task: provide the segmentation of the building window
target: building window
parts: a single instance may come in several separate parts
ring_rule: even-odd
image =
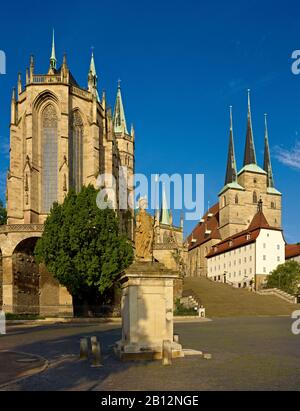
[[[222,201],[222,206],[225,207],[226,207],[226,196],[223,196]]]
[[[277,245],[277,250],[280,250],[280,245]]]
[[[257,194],[255,191],[253,194],[253,203],[256,204],[258,203],[258,199]]]
[[[266,249],[266,243],[264,243],[263,246],[264,249]]]
[[[263,270],[264,273],[266,273],[266,267],[264,267]]]
[[[263,256],[263,261],[266,261],[267,257],[266,259],[266,255]]]
[[[271,207],[272,209],[276,209],[276,205],[275,202],[271,202]]]
[[[53,203],[57,201],[58,187],[58,119],[55,107],[50,103],[44,110],[42,116],[42,188],[42,209],[44,213],[49,213]]]
[[[278,263],[279,262],[281,261],[281,260],[279,256],[277,258]]]
[[[71,135],[69,151],[70,155],[70,186],[78,192],[81,190],[83,183],[83,124],[82,119],[78,111],[74,111],[72,119],[72,131]]]
[[[235,204],[239,204],[239,198],[237,194],[235,197]]]

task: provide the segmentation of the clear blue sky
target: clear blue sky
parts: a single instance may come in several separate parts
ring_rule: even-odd
[[[134,122],[136,130],[136,147],[137,171],[147,173],[205,173],[205,204],[215,202],[223,183],[226,163],[228,139],[228,106],[233,105],[236,150],[239,168],[242,162],[246,129],[246,90],[251,87],[254,134],[259,162],[263,162],[264,112],[269,113],[269,133],[276,187],[283,192],[283,219],[287,242],[300,241],[299,193],[300,189],[300,76],[291,74],[292,51],[300,48],[300,3],[294,0],[284,2],[266,1],[226,1],[173,0],[81,1],[65,2],[53,0],[49,3],[29,0],[2,3],[0,19],[0,48],[7,54],[7,75],[0,77],[1,114],[0,127],[1,154],[0,158],[2,199],[4,194],[4,178],[8,163],[9,129],[11,88],[16,85],[18,70],[24,75],[31,52],[36,56],[36,72],[43,73],[48,69],[52,26],[56,30],[57,57],[61,62],[63,53],[67,51],[69,67],[81,86],[86,86],[91,46],[95,47],[95,58],[99,79],[99,91],[106,88],[109,101],[113,106],[118,78],[122,78],[122,88],[128,122]],[[186,225],[186,231],[190,230],[193,224]]]

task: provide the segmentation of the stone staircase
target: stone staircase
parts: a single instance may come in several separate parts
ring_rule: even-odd
[[[291,304],[297,304],[297,299],[296,297],[281,290],[276,288],[272,288],[274,289],[263,289],[259,291],[257,291],[257,294],[262,295],[272,295],[282,299],[283,300]]]
[[[200,299],[194,291],[189,289],[190,290],[184,290],[182,296],[180,300],[180,302],[184,307],[189,309],[193,309],[197,308],[198,309],[200,308],[202,304]]]

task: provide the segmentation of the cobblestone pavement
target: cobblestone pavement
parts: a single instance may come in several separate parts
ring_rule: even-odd
[[[294,336],[291,332],[292,321],[289,317],[259,318],[242,318],[220,319],[205,323],[181,323],[175,325],[175,332],[179,334],[183,347],[200,350],[213,355],[213,359],[208,361],[195,357],[176,360],[171,367],[163,367],[160,362],[136,363],[121,363],[112,355],[112,346],[120,337],[120,326],[106,324],[98,325],[92,324],[60,325],[33,327],[19,327],[9,328],[8,335],[0,337],[0,350],[11,350],[40,355],[49,361],[49,368],[41,374],[35,375],[13,384],[2,390],[95,390],[99,391],[138,390],[166,390],[170,391],[187,390],[300,390],[300,336]],[[96,369],[91,368],[90,363],[78,360],[79,339],[84,336],[98,335],[104,348],[104,367]]]

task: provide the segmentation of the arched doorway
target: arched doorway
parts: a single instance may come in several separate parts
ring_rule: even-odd
[[[13,270],[13,284],[14,288],[13,292],[14,296],[14,309],[16,313],[23,314],[39,314],[39,304],[40,278],[39,267],[34,258],[34,250],[38,238],[33,237],[24,240],[20,242],[14,251],[12,258]]]

